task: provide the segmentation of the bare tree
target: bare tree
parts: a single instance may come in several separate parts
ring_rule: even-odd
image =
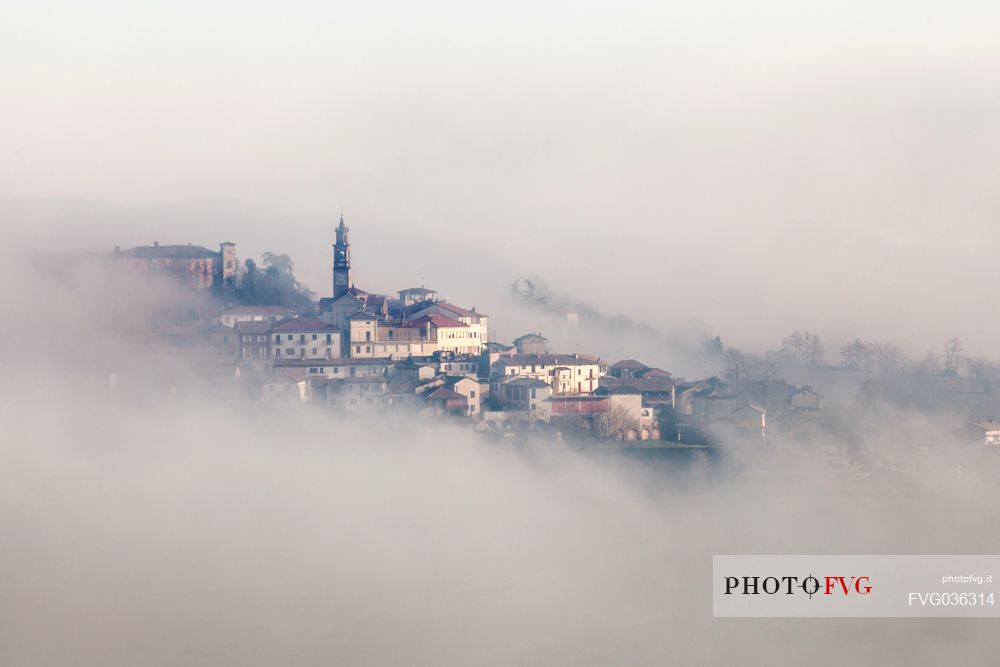
[[[928,351],[925,357],[917,365],[915,371],[917,375],[936,375],[940,374],[941,370],[940,362],[938,358],[932,351]]]
[[[817,366],[823,361],[824,347],[818,336],[807,331],[803,332],[796,330],[783,340],[777,355],[781,361],[812,366]]]
[[[638,432],[639,428],[639,422],[635,419],[627,408],[619,405],[611,409],[608,413],[601,415],[597,422],[596,426],[600,435],[606,437],[613,437],[619,433],[624,433],[625,429],[632,428]]]
[[[944,342],[944,373],[948,375],[956,375],[965,358],[964,355],[964,347],[960,339],[956,337],[953,337]]]
[[[824,347],[818,335],[812,334],[806,331],[805,338],[805,360],[808,365],[815,367],[821,365],[823,361],[825,353]]]
[[[782,358],[793,363],[800,363],[805,359],[806,337],[808,334],[804,335],[800,332],[796,330],[783,340],[779,353]]]
[[[868,369],[872,353],[869,346],[859,339],[855,340],[841,348],[841,356],[844,366],[851,369],[860,370]]]
[[[906,361],[904,354],[897,347],[890,343],[879,343],[871,346],[872,353],[875,371],[881,375],[887,376],[900,375],[905,371]]]

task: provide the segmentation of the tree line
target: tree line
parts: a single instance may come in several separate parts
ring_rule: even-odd
[[[232,293],[232,297],[238,305],[264,305],[281,306],[301,310],[312,310],[316,295],[297,280],[294,274],[294,263],[288,255],[264,252],[259,265],[254,259],[247,259],[239,272],[236,286]]]

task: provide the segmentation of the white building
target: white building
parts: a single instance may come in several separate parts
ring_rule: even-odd
[[[599,387],[599,379],[607,373],[607,367],[599,357],[583,354],[532,354],[526,355],[516,354],[501,358],[492,365],[491,372],[491,392],[495,392],[499,395],[505,382],[514,377],[528,377],[543,381],[552,388],[553,394],[557,395],[578,394],[589,394]]]
[[[438,342],[439,348],[443,351],[452,351],[458,354],[479,354],[488,342],[488,317],[474,310],[468,310],[443,301],[432,303],[413,312],[408,316],[412,319],[436,315],[463,324],[468,328],[463,331],[447,332],[455,336],[446,336],[443,340],[439,337]]]

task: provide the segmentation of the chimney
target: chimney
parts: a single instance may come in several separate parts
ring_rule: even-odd
[[[158,247],[159,246],[159,242],[158,241],[154,241],[153,244],[154,247]]]

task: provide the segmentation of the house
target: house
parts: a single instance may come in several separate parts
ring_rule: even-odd
[[[426,329],[428,336],[436,343],[437,351],[448,352],[459,355],[478,355],[483,347],[483,343],[479,338],[479,327],[474,328],[465,322],[436,313],[429,312],[415,318],[410,322],[411,326]]]
[[[474,379],[479,377],[481,361],[480,356],[470,355],[462,355],[450,357],[442,356],[438,362],[439,372],[449,375],[463,375]]]
[[[236,323],[241,322],[261,321],[273,323],[283,320],[296,317],[294,309],[277,306],[236,306],[223,311],[220,317],[221,323],[228,327],[234,327]]]
[[[239,360],[244,362],[257,361],[259,366],[265,365],[271,357],[270,342],[270,335],[271,323],[266,321],[243,321],[236,323],[235,330],[239,337],[239,351],[238,356]]]
[[[732,434],[734,439],[751,440],[759,440],[766,437],[766,409],[750,404],[736,409],[729,415],[729,421],[732,426]]]
[[[397,292],[398,298],[401,304],[404,309],[423,302],[434,302],[437,298],[437,292],[434,290],[420,287],[418,288],[408,288]]]
[[[280,401],[304,402],[312,399],[312,393],[310,383],[306,380],[301,380],[295,377],[281,373],[277,373],[265,379],[261,385],[262,399],[269,402]]]
[[[275,324],[270,331],[274,359],[288,358],[309,359],[329,359],[340,356],[341,345],[339,329],[334,325],[317,318],[293,318]]]
[[[427,315],[438,315],[449,320],[460,322],[467,327],[463,330],[455,330],[449,333],[457,334],[454,338],[446,336],[443,341],[439,335],[438,342],[439,348],[443,351],[451,351],[457,354],[479,354],[485,346],[488,340],[488,316],[476,312],[474,307],[470,310],[465,309],[444,301],[426,302],[415,304],[405,311],[409,319],[418,319]]]
[[[369,357],[387,357],[395,359],[403,359],[411,357],[427,357],[435,353],[438,349],[437,337],[439,332],[430,321],[397,321],[377,317],[365,311],[359,311],[348,317],[349,327],[347,350],[347,356],[360,358]]]
[[[519,377],[506,381],[503,386],[503,400],[506,410],[534,413],[540,410],[540,405],[552,395],[552,388],[548,383],[532,377]]]
[[[598,357],[584,354],[536,354],[528,355],[517,354],[499,358],[491,367],[491,392],[500,393],[505,382],[512,377],[529,377],[540,380],[551,386],[554,394],[589,394],[599,386],[599,381],[606,371],[606,366]]]
[[[645,372],[650,370],[650,367],[634,359],[620,360],[608,366],[607,374],[611,377],[620,379],[625,378],[641,378]]]
[[[782,430],[790,436],[797,439],[808,439],[818,434],[820,430],[822,399],[821,395],[808,387],[800,387],[789,396],[788,401],[790,409],[786,411],[780,425]]]
[[[514,339],[513,343],[517,354],[548,354],[547,344],[548,340],[539,334],[529,333]]]
[[[332,404],[350,410],[369,410],[380,409],[385,405],[385,401],[388,391],[388,382],[384,376],[372,375],[366,377],[362,376],[348,377],[342,380],[342,393],[334,397]]]
[[[802,387],[793,393],[789,398],[790,406],[795,410],[811,410],[820,411],[822,402],[822,396],[808,387]]]
[[[661,375],[645,375],[637,377],[632,375],[619,376],[610,376],[610,367],[607,375],[600,378],[597,393],[603,390],[613,391],[620,389],[627,389],[636,391],[642,396],[644,405],[647,405],[671,409],[675,408],[676,392],[676,384],[669,374],[665,377]],[[621,368],[616,370],[619,374],[623,372]]]
[[[435,368],[430,364],[419,362],[410,357],[400,362],[394,364],[388,368],[388,377],[391,384],[410,384],[415,385],[431,379],[437,374]]]
[[[437,415],[466,416],[468,413],[467,397],[443,386],[434,390],[426,397],[429,404]]]
[[[465,397],[468,409],[467,414],[474,417],[478,416],[481,411],[481,398],[480,384],[476,379],[463,375],[450,375],[445,377],[443,386],[448,389]]]

